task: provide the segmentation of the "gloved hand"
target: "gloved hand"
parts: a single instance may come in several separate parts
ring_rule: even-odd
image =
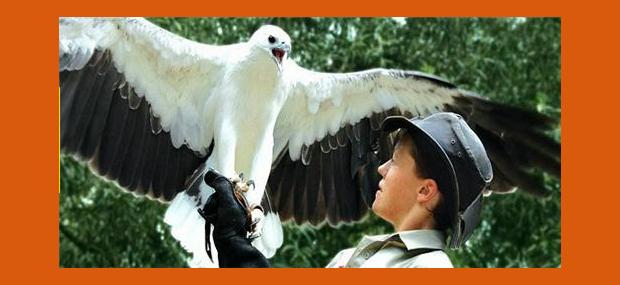
[[[243,197],[235,197],[235,187],[229,179],[210,169],[205,175],[204,179],[206,184],[212,187],[216,191],[209,198],[203,209],[198,211],[204,217],[207,223],[205,231],[207,253],[211,258],[209,241],[210,229],[210,224],[214,224],[213,237],[214,243],[218,251],[218,258],[220,267],[268,267],[269,264],[266,259],[257,249],[252,246],[250,241],[247,237],[250,222],[248,206]],[[244,195],[240,193],[237,195]]]
[[[226,239],[236,236],[245,238],[247,234],[246,228],[248,219],[248,214],[246,209],[239,200],[235,197],[234,186],[229,179],[221,175],[211,168],[204,176],[205,183],[213,188],[216,191],[209,197],[201,214],[207,221],[214,225],[213,237],[214,241]]]

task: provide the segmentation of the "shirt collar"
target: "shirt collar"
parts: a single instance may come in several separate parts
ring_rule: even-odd
[[[420,248],[428,248],[444,250],[445,246],[445,238],[442,232],[435,230],[425,230],[417,230],[405,231],[397,233],[402,241],[409,250]]]
[[[442,232],[435,230],[428,230],[416,230],[404,231],[396,233],[371,236],[364,236],[360,244],[368,244],[375,241],[385,241],[396,238],[401,240],[407,249],[410,250],[420,248],[428,248],[444,250],[445,246],[445,238]]]

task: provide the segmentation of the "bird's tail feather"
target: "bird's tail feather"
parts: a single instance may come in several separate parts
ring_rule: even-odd
[[[205,242],[205,221],[198,212],[199,206],[194,198],[183,192],[177,195],[168,208],[165,215],[164,220],[171,228],[171,233],[174,238],[177,239],[185,250],[193,255],[191,260],[188,263],[190,267],[217,267],[217,252],[212,245],[213,261],[210,260],[206,253]]]
[[[269,188],[266,188],[263,199],[261,204],[265,210],[265,214],[262,227],[262,235],[255,239],[252,243],[265,257],[270,258],[276,253],[277,249],[281,247],[283,243],[283,233],[281,221],[279,215],[274,209],[270,201]]]
[[[205,238],[205,220],[197,211],[203,208],[208,198],[214,191],[204,181],[204,176],[207,170],[206,163],[200,166],[189,179],[185,190],[176,196],[166,211],[164,218],[164,222],[170,226],[172,236],[177,239],[185,250],[193,255],[192,259],[188,263],[190,267],[217,267],[217,253],[214,246],[211,246],[212,250],[213,262],[208,256],[206,252]]]
[[[270,258],[274,256],[278,248],[282,246],[283,240],[283,234],[281,222],[279,217],[277,213],[272,212],[268,212],[265,216],[263,225],[262,230],[262,235],[256,238],[251,244],[258,249],[266,258]]]

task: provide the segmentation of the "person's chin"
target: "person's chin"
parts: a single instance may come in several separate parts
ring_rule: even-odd
[[[371,208],[374,214],[381,218],[381,219],[385,220],[385,217],[386,209],[384,208],[382,203],[376,199]]]
[[[371,208],[374,213],[377,214],[378,214],[378,211],[380,211],[381,206],[381,190],[378,190],[377,192]]]

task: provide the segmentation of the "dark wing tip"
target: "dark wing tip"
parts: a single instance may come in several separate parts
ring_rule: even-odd
[[[197,155],[185,145],[178,149],[172,146],[169,132],[161,131],[161,127],[154,126],[149,103],[145,100],[137,100],[131,96],[121,96],[123,92],[133,93],[133,88],[124,82],[124,76],[115,69],[110,52],[97,50],[88,63],[82,69],[60,72],[61,136],[61,150],[76,157],[80,160],[89,162],[90,167],[99,174],[117,182],[122,187],[137,194],[144,194],[152,198],[170,201],[184,186],[185,180],[206,158]]]

